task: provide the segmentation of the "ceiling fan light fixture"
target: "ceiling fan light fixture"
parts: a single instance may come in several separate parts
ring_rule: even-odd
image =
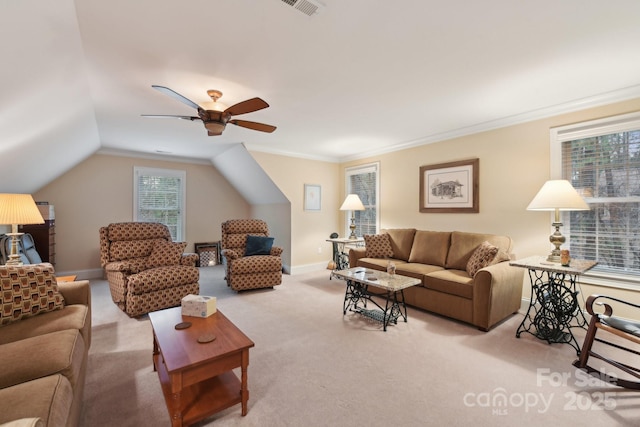
[[[219,135],[222,133],[226,126],[226,124],[220,122],[210,121],[205,123],[204,124],[206,129],[213,135]]]
[[[211,102],[206,102],[201,104],[201,106],[204,110],[211,111],[216,111],[221,112],[227,110],[228,106],[218,101],[218,99],[222,97],[222,92],[217,90],[208,90],[207,93],[213,101]]]
[[[214,101],[216,102],[205,102],[200,104],[201,108],[207,111],[216,111],[221,112],[225,111],[228,107],[228,106],[220,102]]]

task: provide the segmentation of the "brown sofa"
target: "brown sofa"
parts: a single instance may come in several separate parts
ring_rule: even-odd
[[[52,265],[45,263],[25,266],[0,266],[0,409],[0,426],[75,426],[79,424],[86,369],[91,338],[91,295],[88,281],[64,282],[57,283]]]
[[[485,331],[518,311],[521,304],[524,270],[509,265],[513,243],[510,237],[479,233],[430,231],[411,229],[388,229],[375,236],[365,236],[366,248],[352,248],[349,254],[350,266],[381,270],[385,270],[389,262],[395,264],[397,274],[418,278],[422,283],[404,290],[406,304],[472,324]]]

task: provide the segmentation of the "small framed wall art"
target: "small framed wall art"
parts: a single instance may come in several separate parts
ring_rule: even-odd
[[[420,212],[427,213],[479,213],[479,159],[474,159],[438,164],[420,167]]]
[[[304,211],[321,211],[321,186],[312,184],[304,184]]]

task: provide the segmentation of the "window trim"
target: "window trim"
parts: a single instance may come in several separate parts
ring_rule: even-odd
[[[350,191],[350,185],[349,176],[369,172],[376,172],[376,187],[375,194],[376,202],[375,209],[376,221],[375,225],[376,233],[380,230],[380,162],[373,162],[345,168],[344,172],[345,186],[345,197]],[[346,234],[344,235],[349,235],[350,231],[349,227],[350,225],[351,211],[346,211],[346,216],[345,214],[343,229]]]
[[[568,141],[595,136],[640,129],[640,111],[623,114],[555,127],[550,129],[550,179],[563,179],[562,172],[562,143]],[[581,276],[581,282],[585,284],[614,288],[638,290],[640,286],[640,278],[632,274],[624,274],[590,270]]]
[[[133,221],[139,221],[139,208],[138,185],[138,180],[139,176],[153,176],[176,177],[180,179],[180,210],[177,233],[174,241],[186,241],[186,171],[173,169],[134,166],[133,183]]]

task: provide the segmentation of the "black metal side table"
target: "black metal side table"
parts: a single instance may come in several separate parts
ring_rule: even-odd
[[[334,253],[335,270],[343,270],[349,268],[349,256],[347,252],[345,252],[345,245],[354,245],[359,247],[363,246],[365,242],[364,238],[359,237],[355,239],[345,238],[332,238],[325,240],[331,243],[337,246],[337,247]]]
[[[554,343],[565,343],[571,345],[579,355],[581,348],[571,330],[576,327],[586,328],[587,322],[578,300],[579,289],[578,291],[577,277],[597,265],[596,261],[572,259],[569,267],[556,263],[547,262],[545,257],[536,256],[510,262],[510,265],[528,269],[531,286],[531,297],[528,309],[516,332],[516,338],[520,337],[521,333],[527,332],[542,340],[546,340],[549,344]]]

